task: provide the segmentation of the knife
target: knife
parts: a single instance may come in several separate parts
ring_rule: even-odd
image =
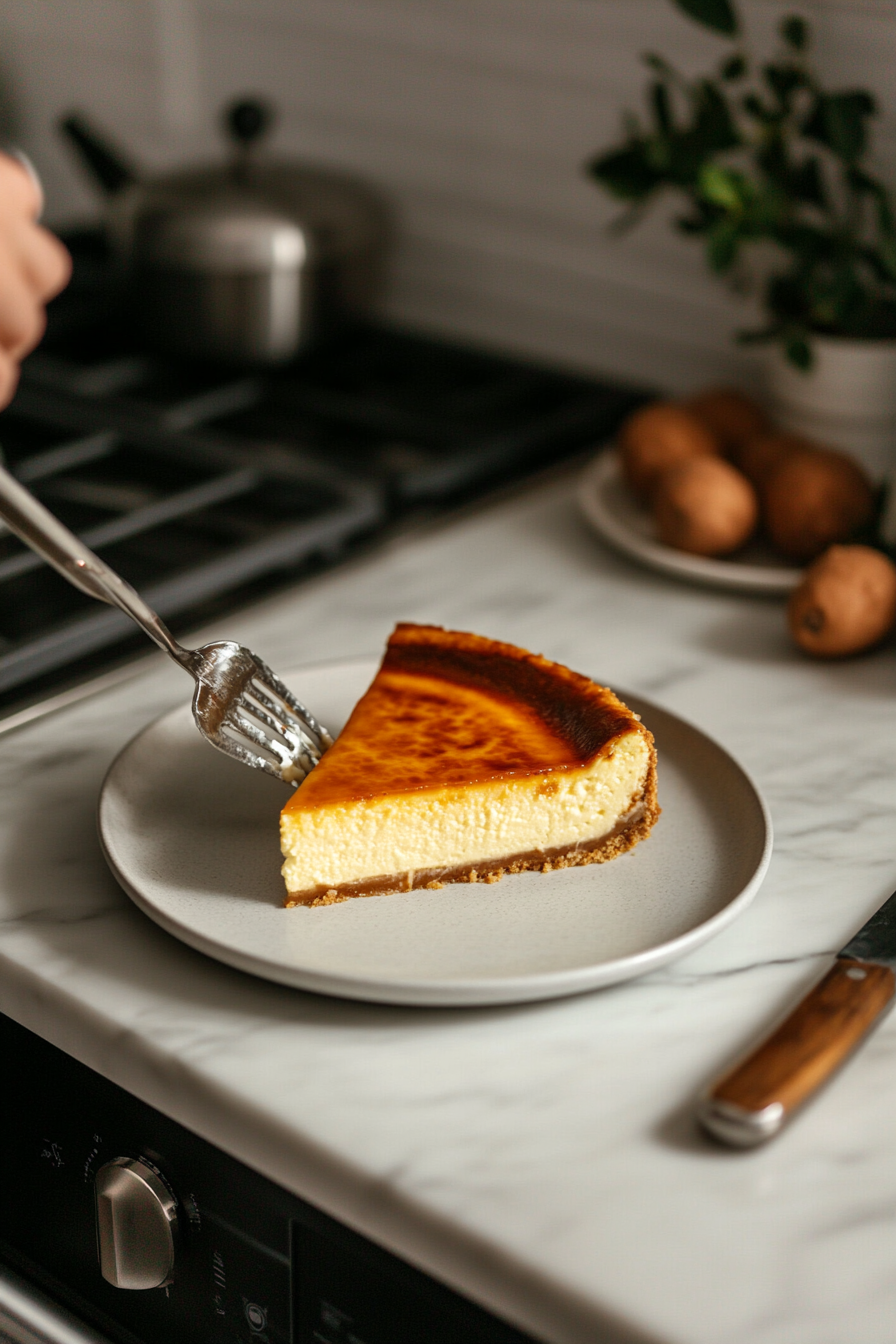
[[[804,1103],[841,1067],[892,1005],[896,988],[896,891],[838,954],[833,966],[771,1033],[709,1088],[698,1105],[697,1119],[709,1133],[729,1146],[744,1148],[757,1145],[776,1135]]]

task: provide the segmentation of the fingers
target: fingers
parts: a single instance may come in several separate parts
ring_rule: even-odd
[[[5,266],[11,265],[20,271],[39,302],[45,302],[59,292],[70,278],[71,261],[67,251],[55,237],[35,222],[42,207],[42,192],[34,176],[16,160],[0,153],[0,248],[6,252],[2,257]],[[9,272],[0,273],[0,292]]]
[[[0,195],[8,199],[20,215],[33,222],[39,217],[43,207],[43,194],[36,177],[17,159],[9,155],[0,153]]]
[[[19,363],[0,349],[0,409],[11,401],[17,386],[19,373]]]
[[[24,272],[34,292],[41,302],[45,302],[60,292],[69,281],[71,274],[71,257],[67,250],[52,233],[38,225],[30,225],[21,243],[21,260]]]
[[[44,304],[62,289],[70,277],[71,259],[62,244],[36,222],[42,203],[40,189],[32,175],[18,161],[0,153],[0,408],[11,398],[18,378],[18,362],[39,342],[45,327]]]
[[[0,352],[18,361],[39,342],[45,327],[45,313],[43,305],[30,282],[9,264],[8,252],[4,249],[0,238]]]

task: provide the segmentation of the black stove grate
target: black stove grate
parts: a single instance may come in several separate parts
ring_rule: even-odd
[[[0,418],[0,443],[11,471],[75,532],[138,589],[166,620],[195,615],[211,599],[237,590],[261,576],[294,569],[316,556],[337,557],[355,537],[378,526],[383,515],[378,493],[298,455],[256,445],[253,450],[147,426],[97,429],[96,407],[88,415],[75,399],[51,394],[25,383],[11,409]],[[100,649],[113,648],[132,635],[133,625],[121,612],[101,606],[75,589],[8,532],[0,536],[0,693],[9,693]],[[73,421],[88,432],[71,434]]]

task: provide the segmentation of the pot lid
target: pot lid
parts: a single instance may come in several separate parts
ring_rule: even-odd
[[[142,220],[164,214],[172,217],[179,213],[200,219],[267,217],[291,222],[302,232],[315,258],[337,257],[363,249],[384,232],[385,216],[379,198],[363,183],[347,175],[291,161],[266,160],[241,166],[221,165],[181,169],[141,184],[122,203],[142,234]]]
[[[179,169],[148,178],[127,166],[80,115],[68,116],[61,125],[109,199],[109,231],[122,256],[142,255],[173,264],[239,269],[333,261],[385,245],[391,232],[389,213],[379,193],[350,174],[293,161],[258,158],[257,145],[274,116],[271,108],[259,99],[240,99],[225,109],[223,119],[230,143],[230,162]]]
[[[219,201],[189,207],[182,204],[167,208],[148,208],[137,223],[135,238],[139,254],[144,261],[152,265],[218,273],[243,273],[297,270],[307,264],[315,249],[306,229],[295,220],[248,201]]]

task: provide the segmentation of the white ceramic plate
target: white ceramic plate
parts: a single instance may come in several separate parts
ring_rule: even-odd
[[[783,566],[761,542],[751,543],[733,558],[715,559],[690,555],[657,542],[650,513],[639,504],[623,480],[617,453],[608,448],[590,464],[581,477],[578,494],[579,504],[587,520],[601,537],[619,551],[654,569],[694,583],[744,592],[788,595],[801,579],[800,569]]]
[[[724,750],[695,728],[636,696],[624,698],[642,716],[658,740],[661,817],[650,837],[630,853],[607,864],[507,877],[495,884],[450,885],[440,890],[358,899],[328,907],[283,909],[277,815],[287,796],[281,783],[213,751],[199,736],[187,705],[167,714],[139,734],[115,760],[103,785],[99,808],[99,830],[110,868],[137,905],[168,932],[214,958],[254,974],[296,987],[356,999],[415,1005],[480,1005],[542,999],[575,993],[643,974],[695,948],[731,922],[749,903],[762,881],[771,849],[771,826],[765,806],[747,775]],[[331,730],[339,729],[377,669],[374,659],[307,667],[286,675],[287,682]]]

